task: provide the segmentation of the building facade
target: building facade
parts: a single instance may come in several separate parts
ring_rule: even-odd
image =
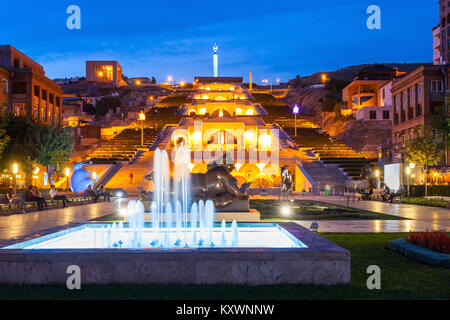
[[[442,64],[441,47],[441,30],[440,25],[439,25],[432,29],[433,37],[433,64],[438,65]]]
[[[8,113],[17,116],[25,116],[45,123],[50,125],[59,126],[61,123],[61,110],[63,93],[61,87],[56,83],[45,76],[44,68],[21,52],[10,45],[0,45],[0,66],[3,71],[0,71],[2,82],[2,94],[0,98],[2,105],[2,114]],[[7,93],[8,99],[4,98]]]
[[[122,77],[122,68],[120,64],[116,61],[86,61],[86,81],[89,83],[94,83],[107,84],[118,87],[121,86],[125,86],[126,84]]]
[[[446,0],[439,0],[440,12],[440,23],[439,27],[440,31],[440,60],[441,64],[448,64],[450,61],[450,1]]]
[[[424,127],[430,127],[433,116],[442,117],[441,109],[444,104],[444,77],[441,65],[424,65],[401,78],[394,80],[392,87],[393,110],[392,135],[392,146],[393,160],[397,161],[402,161],[403,157],[402,152],[406,145],[415,138],[417,130],[421,130]]]

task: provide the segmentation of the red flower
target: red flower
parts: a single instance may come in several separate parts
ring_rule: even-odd
[[[438,230],[436,231],[415,233],[411,233],[409,236],[404,238],[407,241],[416,245],[441,253],[450,254],[450,236],[443,230]]]

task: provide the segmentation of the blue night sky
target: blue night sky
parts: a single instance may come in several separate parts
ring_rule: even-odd
[[[155,76],[158,81],[163,81],[170,75],[176,80],[191,81],[194,76],[212,76],[212,47],[215,41],[219,47],[219,73],[223,76],[243,76],[246,80],[250,70],[256,83],[266,78],[274,82],[278,76],[283,82],[298,74],[302,76],[321,71],[331,71],[350,65],[379,62],[432,62],[432,28],[439,23],[439,11],[438,0],[308,0],[235,0],[217,1],[213,0],[169,1],[108,1],[100,0],[80,1],[24,1],[6,1],[0,6],[6,14],[1,16],[3,24],[0,29],[0,43],[12,45],[44,66],[48,77],[53,78],[60,77],[85,76],[85,60],[118,60],[126,77]],[[382,21],[382,30],[369,30],[366,26],[366,8],[373,3],[381,7]],[[81,7],[81,30],[68,30],[66,26],[66,9],[71,3]]]

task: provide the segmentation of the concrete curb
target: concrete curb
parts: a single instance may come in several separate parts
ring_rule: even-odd
[[[450,269],[450,254],[437,253],[437,252],[418,246],[414,244],[410,243],[403,239],[389,241],[389,249],[393,251],[401,254],[416,261],[436,267],[440,267]]]

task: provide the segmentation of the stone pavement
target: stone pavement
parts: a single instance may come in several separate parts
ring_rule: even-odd
[[[446,209],[404,204],[393,204],[374,201],[349,201],[349,206],[356,208],[403,217],[409,220],[319,220],[319,232],[398,232],[421,231],[443,229],[450,230],[450,210]],[[16,214],[4,216],[0,216],[0,243],[7,240],[15,239],[44,230],[74,223],[82,223],[95,218],[114,213],[122,206],[126,205],[127,199],[119,199],[112,202],[104,202],[79,206],[78,205],[65,208],[31,212],[24,214]],[[303,197],[295,196],[301,199],[307,199],[342,205],[346,205],[346,200],[341,197]],[[312,221],[295,221],[309,229]]]
[[[449,209],[398,203],[393,203],[377,201],[351,200],[347,202],[347,199],[343,197],[309,196],[303,196],[296,193],[295,198],[301,200],[313,200],[333,204],[351,207],[394,216],[405,218],[410,220],[319,220],[319,232],[399,232],[420,231],[450,229],[450,211]],[[297,223],[309,228],[312,221],[297,221]],[[268,196],[264,199],[278,199],[278,196]]]
[[[108,202],[103,202],[84,205],[75,205],[64,208],[30,212],[25,214],[16,214],[0,216],[0,242],[10,239],[14,239],[18,238],[47,229],[66,225],[72,223],[81,223],[99,217],[116,212],[127,200],[121,199]]]

